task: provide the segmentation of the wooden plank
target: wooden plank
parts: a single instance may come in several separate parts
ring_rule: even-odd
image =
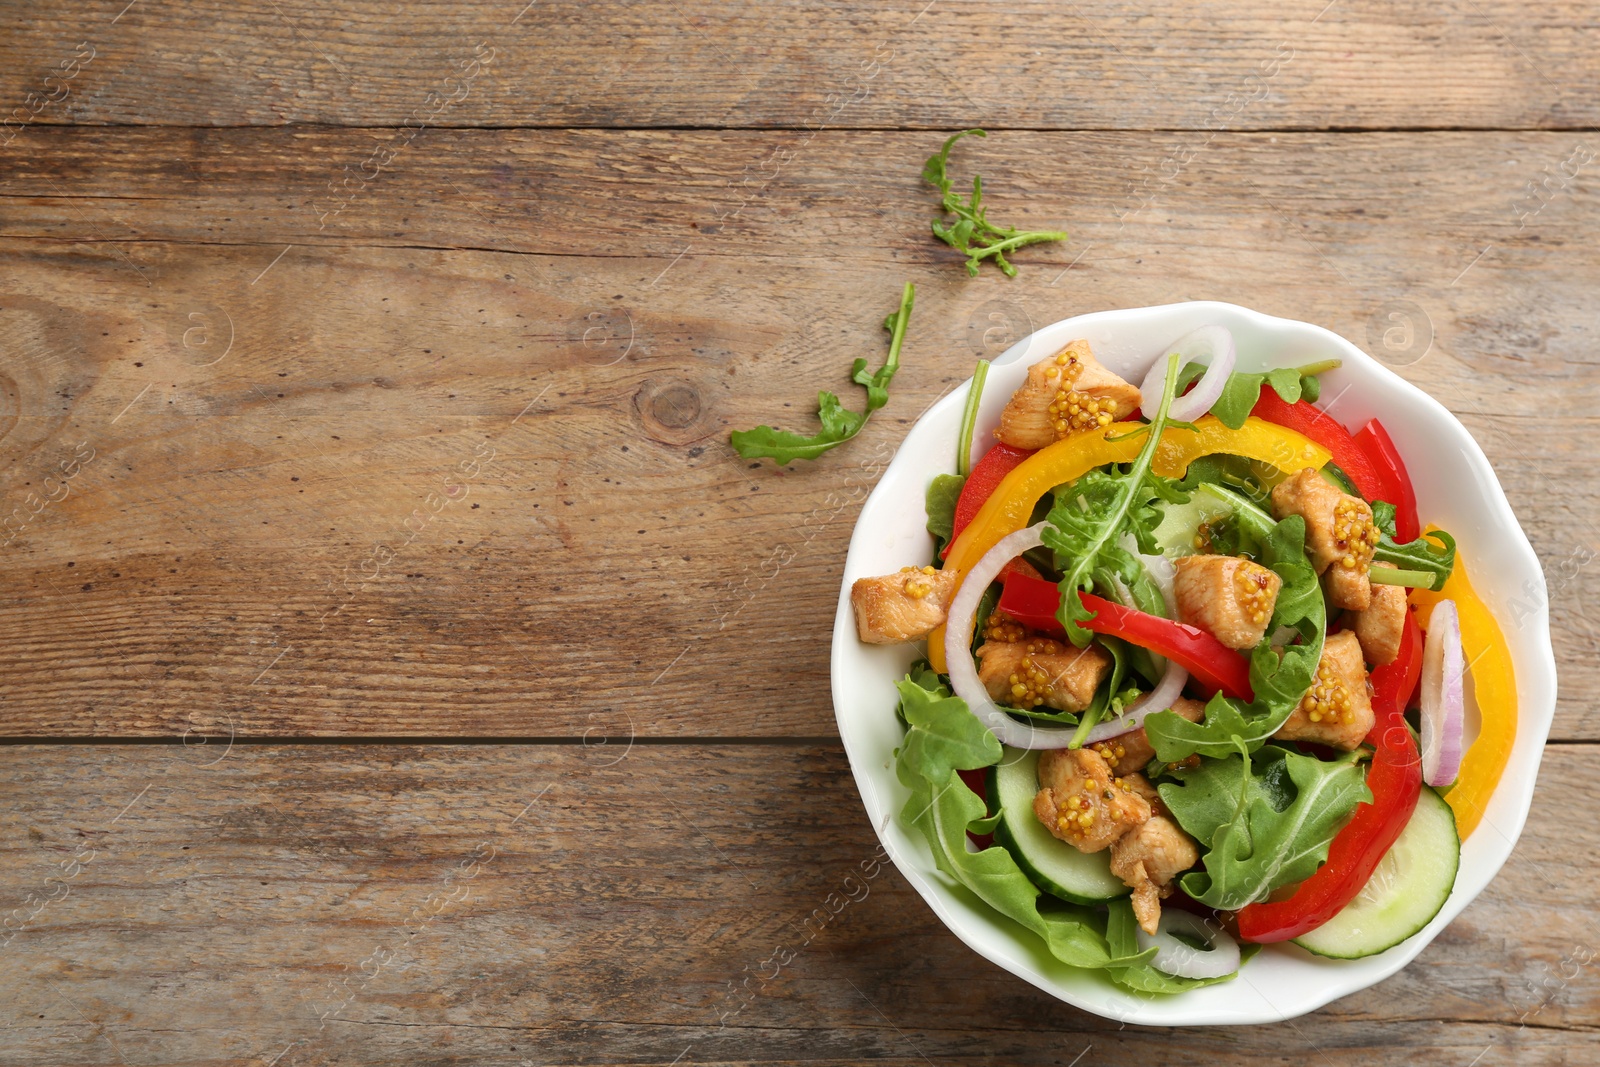
[[[1069,229],[1070,242],[1027,249],[1018,259],[1039,267],[1004,285],[954,279],[962,291],[990,290],[1031,313],[1050,314],[1104,282],[1138,302],[1284,290],[1349,337],[1380,341],[1388,304],[1415,304],[1416,334],[1394,360],[1409,369],[1425,349],[1458,361],[1440,381],[1507,370],[1494,393],[1466,397],[1494,414],[1587,415],[1600,392],[1593,359],[1563,344],[1583,320],[1596,226],[1581,140],[1563,133],[1257,134],[1198,140],[1184,133],[999,134],[963,143],[952,166],[957,181],[981,171],[995,217],[1020,227]],[[374,148],[364,130],[57,130],[34,131],[38,152],[15,165],[0,192],[6,207],[0,237],[103,242],[137,281],[154,284],[138,253],[150,241],[255,246],[236,283],[248,286],[281,250],[359,245],[650,260],[632,265],[621,300],[643,291],[689,296],[696,275],[719,259],[834,269],[947,265],[960,258],[927,234],[938,201],[918,175],[938,138],[920,133],[689,131],[433,131],[402,149],[370,179],[360,173]],[[1033,283],[1056,305],[1028,308]]]
[[[1491,887],[1401,975],[1290,1024],[1223,1030],[1126,1028],[1063,1006],[969,952],[881,859],[838,748],[789,745],[637,746],[626,752],[570,745],[505,747],[39,746],[12,749],[0,794],[0,899],[18,933],[2,946],[0,1040],[8,1064],[323,1064],[782,1063],[1067,1063],[1092,1045],[1084,1063],[1148,1064],[1178,1041],[1197,1062],[1282,1063],[1285,1055],[1374,1064],[1587,1063],[1600,1010],[1600,897],[1571,861],[1592,851],[1597,801],[1588,786],[1594,746],[1555,746],[1548,752],[1533,815],[1514,858]]]
[[[1591,56],[1600,42],[1591,9],[1575,1],[1528,8],[1504,0],[1401,8],[1371,0],[1186,5],[1166,12],[1104,2],[829,4],[815,0],[751,5],[711,0],[653,0],[623,4],[471,0],[408,17],[370,0],[321,6],[203,2],[187,5],[70,3],[43,19],[12,15],[0,36],[0,96],[16,122],[203,125],[725,126],[1261,129],[1442,127],[1585,128],[1600,120],[1600,83]]]
[[[1392,312],[1413,316],[1416,333],[1388,358],[1465,418],[1484,445],[1551,573],[1563,693],[1556,737],[1600,738],[1583,693],[1594,683],[1597,505],[1583,464],[1600,381],[1589,345],[1600,233],[1579,181],[1521,220],[1510,209],[1520,176],[1571,151],[1564,134],[1254,135],[1217,140],[1170,182],[1126,198],[1136,160],[1158,165],[1170,142],[1155,134],[1008,134],[974,146],[962,165],[986,173],[997,218],[1026,225],[1068,225],[1072,242],[1023,251],[1019,278],[967,278],[951,251],[928,237],[929,198],[917,175],[925,134],[823,134],[754,194],[735,191],[746,166],[793,143],[782,133],[453,131],[419,146],[320,230],[308,205],[359,146],[350,131],[58,131],[0,187],[8,413],[0,491],[8,523],[0,571],[9,595],[0,617],[0,735],[179,735],[189,729],[277,736],[831,735],[826,649],[845,546],[858,506],[915,415],[1027,329],[1092,309],[1215,297],[1322,324],[1377,349]],[[882,352],[881,319],[909,278],[920,298],[893,400],[855,443],[813,466],[751,468],[725,447],[728,430],[761,422],[806,426],[818,387],[841,388],[850,358]]]

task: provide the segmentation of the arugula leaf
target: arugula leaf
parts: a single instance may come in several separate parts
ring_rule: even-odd
[[[1280,654],[1265,639],[1252,652],[1249,672],[1255,699],[1250,704],[1218,694],[1209,701],[1201,722],[1193,724],[1168,710],[1147,717],[1145,729],[1159,759],[1170,764],[1196,754],[1224,759],[1243,745],[1246,752],[1260,748],[1287,719],[1313,681],[1326,634],[1326,611],[1320,581],[1304,547],[1304,519],[1292,514],[1274,525],[1263,541],[1258,561],[1278,573],[1283,582],[1267,630],[1269,635],[1283,625],[1298,631],[1303,643],[1285,646]]]
[[[954,515],[958,500],[966,479],[962,475],[940,474],[932,479],[926,492],[925,505],[927,516],[926,528],[935,539],[935,556],[943,551],[944,545],[952,539],[954,528]]]
[[[1330,360],[1299,367],[1278,368],[1262,373],[1232,372],[1225,384],[1221,395],[1209,411],[1232,430],[1241,428],[1258,400],[1263,384],[1270,384],[1284,401],[1291,404],[1301,399],[1315,400],[1320,392],[1320,384],[1315,375],[1341,365],[1339,360]]]
[[[950,691],[944,684],[939,674],[933,670],[928,660],[920,658],[911,665],[907,678],[920,688],[940,696],[949,695]],[[904,721],[904,714],[900,716]]]
[[[823,429],[818,434],[807,436],[763,425],[748,430],[731,432],[730,441],[736,452],[744,458],[770,458],[782,465],[800,459],[813,460],[859,433],[872,412],[887,404],[889,386],[899,367],[899,356],[914,302],[914,286],[908,282],[904,287],[900,308],[885,319],[883,327],[891,333],[889,351],[884,363],[876,372],[869,372],[866,359],[858,358],[852,364],[851,381],[867,389],[867,404],[864,412],[858,413],[843,408],[837,395],[823,390],[818,395],[818,417]]]
[[[1321,627],[1325,621],[1326,611],[1317,572],[1305,549],[1305,525],[1302,516],[1292,514],[1275,523],[1262,541],[1259,562],[1279,574],[1283,582],[1275,602],[1271,627],[1288,626],[1301,629],[1304,636],[1312,637],[1305,627]]]
[[[1143,428],[1149,435],[1137,458],[1125,471],[1118,465],[1090,471],[1058,491],[1040,540],[1062,560],[1061,603],[1057,614],[1074,646],[1085,648],[1094,635],[1081,624],[1092,616],[1077,594],[1083,590],[1092,590],[1094,575],[1108,569],[1132,585],[1143,566],[1121,540],[1123,532],[1132,532],[1139,548],[1155,553],[1154,528],[1159,524],[1160,512],[1150,501],[1157,492],[1147,477],[1163,431],[1176,386],[1178,356],[1169,356],[1162,398],[1154,421]]]
[[[1395,505],[1384,501],[1372,502],[1373,519],[1380,531],[1380,540],[1374,551],[1374,560],[1389,563],[1403,572],[1411,572],[1414,576],[1407,584],[1436,590],[1441,589],[1453,570],[1456,554],[1456,542],[1453,536],[1441,530],[1423,534],[1413,541],[1403,544],[1395,543]],[[1381,583],[1382,568],[1373,571]],[[1422,584],[1425,577],[1431,584]]]
[[[1267,378],[1265,374],[1234,372],[1225,383],[1222,393],[1209,411],[1231,429],[1240,429],[1259,398],[1260,391]],[[1285,395],[1276,382],[1272,383],[1285,401],[1292,403],[1300,398],[1299,379],[1295,374],[1290,395]]]
[[[974,175],[971,196],[965,200],[955,192],[947,171],[949,153],[956,142],[966,136],[987,137],[983,129],[972,129],[957,133],[946,140],[941,150],[928,158],[922,172],[923,180],[940,189],[942,211],[957,217],[953,225],[937,218],[930,223],[933,234],[957,250],[967,254],[966,268],[969,276],[977,276],[982,259],[991,258],[1007,277],[1016,276],[1017,270],[1005,257],[1005,253],[1033,243],[1067,240],[1068,233],[1056,231],[1020,231],[994,225],[987,220],[982,200],[981,176]]]
[[[1164,803],[1188,832],[1209,849],[1203,857],[1205,870],[1191,871],[1180,879],[1181,888],[1194,899],[1219,910],[1236,910],[1268,896],[1277,887],[1307,879],[1326,858],[1329,845],[1356,805],[1373,799],[1356,751],[1325,761],[1272,745],[1261,757],[1268,766],[1281,762],[1281,769],[1273,776],[1254,774],[1250,757],[1241,743],[1235,756],[1202,761],[1198,767],[1174,769],[1170,774],[1178,781],[1161,783],[1158,790]]]
[[[1219,499],[1226,498],[1233,506],[1236,520],[1257,543],[1264,543],[1270,539],[1277,522],[1269,512],[1254,500],[1242,493],[1229,491],[1216,486],[1209,486],[1206,490]],[[1270,494],[1264,494],[1263,499],[1270,500]]]
[[[1185,830],[1203,844],[1210,842],[1220,830],[1234,822],[1240,808],[1241,772],[1241,755],[1236,751],[1227,757],[1203,761],[1198,768],[1175,767],[1168,774],[1177,784],[1162,782],[1174,795],[1179,807],[1172,809]],[[1243,785],[1251,798],[1258,796],[1265,798],[1273,812],[1280,814],[1287,810],[1295,795],[1292,783],[1284,784],[1287,748],[1268,744],[1251,759],[1251,776]]]
[[[1381,533],[1392,539],[1397,536],[1396,519],[1396,506],[1388,501],[1372,501],[1370,505],[1374,524],[1379,528]]]

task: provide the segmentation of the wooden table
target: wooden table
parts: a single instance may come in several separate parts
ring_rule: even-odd
[[[0,237],[1,728],[4,750],[0,1060],[8,1064],[1157,1063],[1589,1064],[1600,1058],[1594,751],[1596,494],[1593,487],[1600,239],[1592,192],[1600,102],[1594,9],[1580,4],[1238,3],[1158,8],[1112,3],[729,4],[715,0],[414,4],[108,0],[0,12]],[[1400,976],[1290,1024],[1228,1031],[1124,1028],[1057,1003],[963,948],[876,851],[832,723],[826,655],[845,546],[861,501],[915,417],[1023,331],[1083,311],[1207,297],[1324,324],[1376,352],[1457,412],[1485,447],[1548,570],[1563,696],[1526,835],[1496,883]],[[893,398],[857,441],[816,463],[780,469],[733,455],[727,431],[763,422],[807,426],[817,388],[843,389],[850,359],[882,353],[881,321],[908,279],[920,293]],[[1072,234],[1017,255],[1019,277],[970,277],[927,229],[936,204],[918,171],[945,134],[972,125],[992,132],[958,147],[956,173],[983,172],[997,220]]]

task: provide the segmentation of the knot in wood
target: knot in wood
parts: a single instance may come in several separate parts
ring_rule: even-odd
[[[691,382],[680,379],[657,379],[645,382],[635,397],[635,407],[644,430],[651,438],[666,444],[686,444],[705,436],[707,432],[706,421],[709,406],[704,401],[700,387]]]

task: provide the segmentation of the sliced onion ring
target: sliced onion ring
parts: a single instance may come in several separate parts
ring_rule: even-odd
[[[970,649],[977,608],[984,592],[1009,561],[1042,543],[1038,532],[1047,524],[1041,523],[1004,537],[966,573],[948,611],[945,635],[945,657],[953,691],[1002,744],[1019,749],[1035,750],[1068,748],[1075,728],[1044,729],[1015,720],[990,698],[979,677]],[[1160,683],[1115,720],[1096,726],[1086,737],[1085,743],[1094,743],[1138,729],[1148,714],[1169,708],[1189,678],[1186,670],[1170,661]]]
[[[1451,785],[1457,778],[1462,757],[1465,713],[1464,677],[1465,667],[1457,608],[1452,600],[1441,600],[1434,608],[1427,622],[1421,680],[1421,753],[1424,781],[1432,787]]]
[[[1224,929],[1189,912],[1170,907],[1162,910],[1156,935],[1148,935],[1142,928],[1135,931],[1140,950],[1158,948],[1150,962],[1151,966],[1164,973],[1178,977],[1197,979],[1219,978],[1238,971],[1241,955],[1239,945]],[[1203,950],[1194,948],[1172,936],[1174,930],[1204,941],[1209,947]]]
[[[1164,387],[1168,362],[1163,356],[1174,353],[1180,356],[1180,368],[1191,361],[1209,365],[1208,369],[1188,393],[1174,398],[1169,408],[1168,417],[1174,421],[1190,422],[1205,414],[1219,398],[1236,362],[1236,351],[1231,332],[1219,325],[1206,325],[1193,330],[1164,348],[1141,384],[1142,403],[1141,411],[1147,419],[1155,419]]]
[[[970,648],[977,608],[985,591],[1007,563],[1024,552],[1041,545],[1040,532],[1046,524],[1042,522],[1004,537],[966,573],[948,611],[945,634],[945,659],[953,690],[1003,745],[1023,749],[1058,749],[1068,747],[1075,728],[1041,729],[1013,719],[991,699],[979,678]]]

